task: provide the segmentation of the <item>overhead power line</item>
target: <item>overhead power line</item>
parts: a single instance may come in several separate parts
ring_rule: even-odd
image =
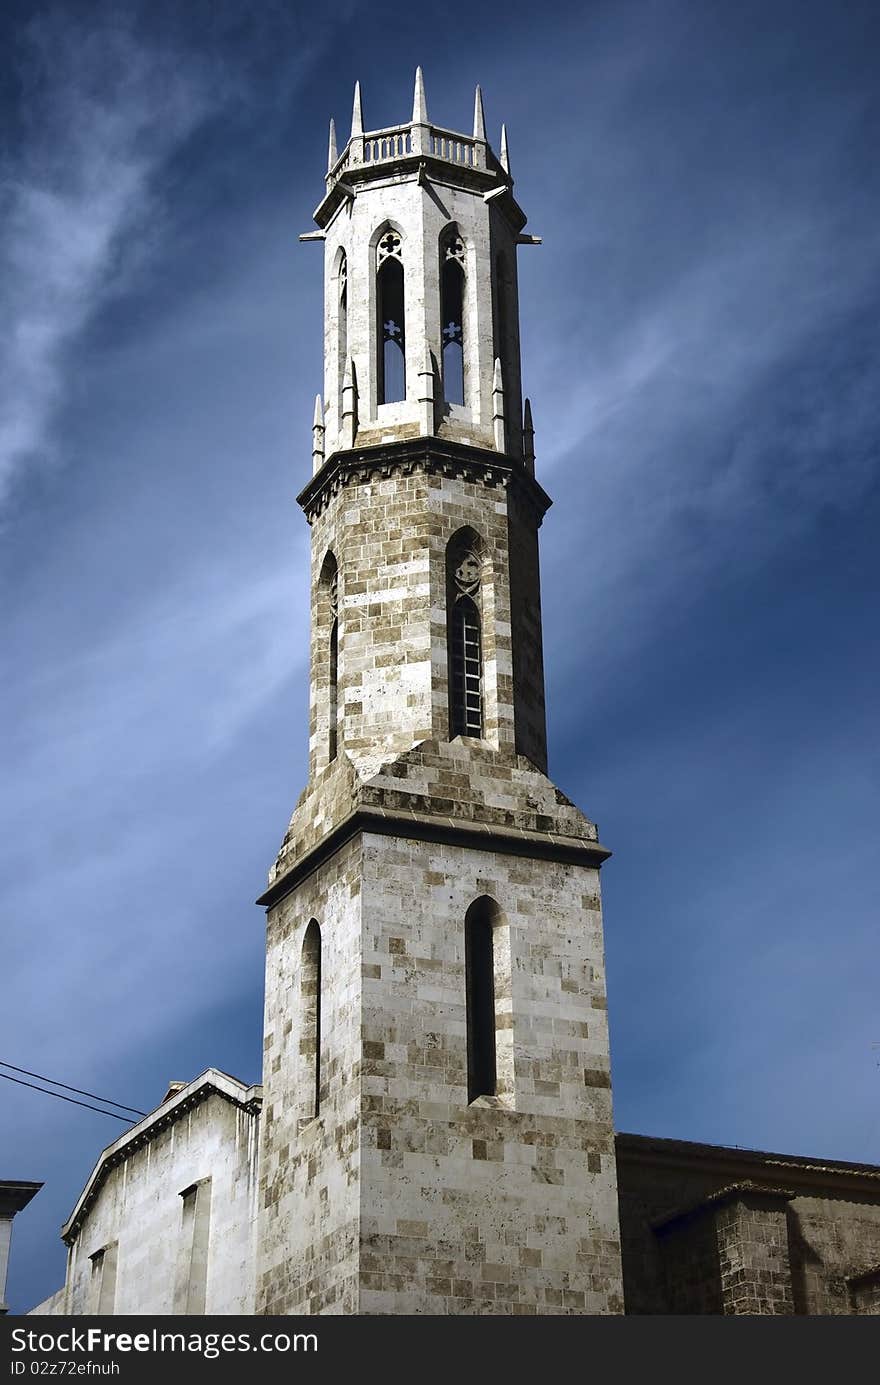
[[[56,1087],[88,1097],[103,1104],[102,1108],[88,1106],[88,1109],[101,1109],[107,1106],[114,1106],[140,1117],[149,1114],[139,1109],[47,1077],[0,1060],[0,1067],[7,1068],[24,1076],[35,1078],[39,1082],[49,1083],[51,1087]],[[31,1083],[21,1081],[19,1085],[24,1085],[71,1102],[72,1098],[62,1096],[60,1092],[49,1091],[43,1087],[38,1087]],[[102,1113],[113,1115],[118,1113],[106,1110]],[[8,1077],[8,1074],[0,1072],[0,1077]],[[127,1120],[129,1117],[117,1116],[117,1118]],[[72,1102],[84,1106],[88,1103]],[[12,1081],[20,1080],[9,1077]]]
[[[10,1081],[64,1101],[113,1117],[126,1123],[133,1124],[133,1118],[66,1096],[59,1092],[53,1092],[48,1089],[15,1077],[8,1073],[0,1072],[0,1077]]]

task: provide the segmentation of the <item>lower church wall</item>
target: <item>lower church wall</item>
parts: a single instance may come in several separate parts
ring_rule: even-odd
[[[65,1288],[34,1311],[64,1315],[187,1314],[201,1311],[211,1314],[252,1314],[255,1228],[258,1117],[213,1094],[135,1148],[106,1172],[95,1197],[70,1242]],[[190,1190],[191,1205],[182,1195]],[[187,1224],[191,1209],[195,1220]]]
[[[617,1138],[620,1220],[626,1312],[630,1314],[717,1313],[836,1315],[877,1312],[880,1305],[869,1271],[880,1264],[880,1168],[620,1134]]]

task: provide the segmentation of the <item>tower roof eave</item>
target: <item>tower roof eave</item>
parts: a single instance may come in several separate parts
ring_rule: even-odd
[[[375,474],[385,477],[400,469],[410,472],[419,468],[479,478],[484,484],[506,486],[512,482],[524,488],[541,519],[552,502],[542,487],[517,459],[505,454],[432,435],[334,451],[299,494],[297,500],[309,520],[322,509],[329,495],[352,480]]]
[[[328,226],[342,206],[356,194],[360,184],[382,180],[415,177],[423,170],[432,182],[450,184],[485,193],[495,193],[493,200],[517,233],[526,225],[527,217],[513,195],[513,183],[488,145],[484,146],[487,156],[485,167],[456,161],[431,152],[408,152],[365,162],[351,162],[353,140],[349,141],[327,176],[327,192],[313,212],[313,219],[322,230]],[[378,131],[364,137],[365,142],[394,135],[396,131],[386,132]]]

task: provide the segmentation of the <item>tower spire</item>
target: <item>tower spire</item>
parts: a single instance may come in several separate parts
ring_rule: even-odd
[[[426,99],[423,76],[421,66],[416,67],[415,77],[412,120],[412,124],[428,124],[428,119]]]
[[[480,85],[478,83],[475,90],[473,131],[473,138],[476,140],[485,141],[486,136],[485,131],[485,120],[482,96]]]
[[[363,135],[363,127],[360,83],[356,80],[354,90],[351,132],[352,137]]]
[[[337,140],[335,122],[331,116],[329,126],[328,165],[328,173],[332,170],[337,160]]]
[[[502,124],[501,130],[500,159],[501,164],[506,173],[510,176],[510,166],[506,125]]]

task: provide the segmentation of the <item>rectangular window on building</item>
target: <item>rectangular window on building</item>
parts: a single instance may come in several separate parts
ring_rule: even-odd
[[[205,1314],[210,1226],[211,1181],[209,1177],[181,1191],[181,1236],[178,1255],[173,1312],[179,1315],[201,1315]]]
[[[113,1315],[115,1311],[116,1277],[118,1250],[118,1243],[115,1242],[95,1252],[91,1257],[92,1311],[97,1315]]]

